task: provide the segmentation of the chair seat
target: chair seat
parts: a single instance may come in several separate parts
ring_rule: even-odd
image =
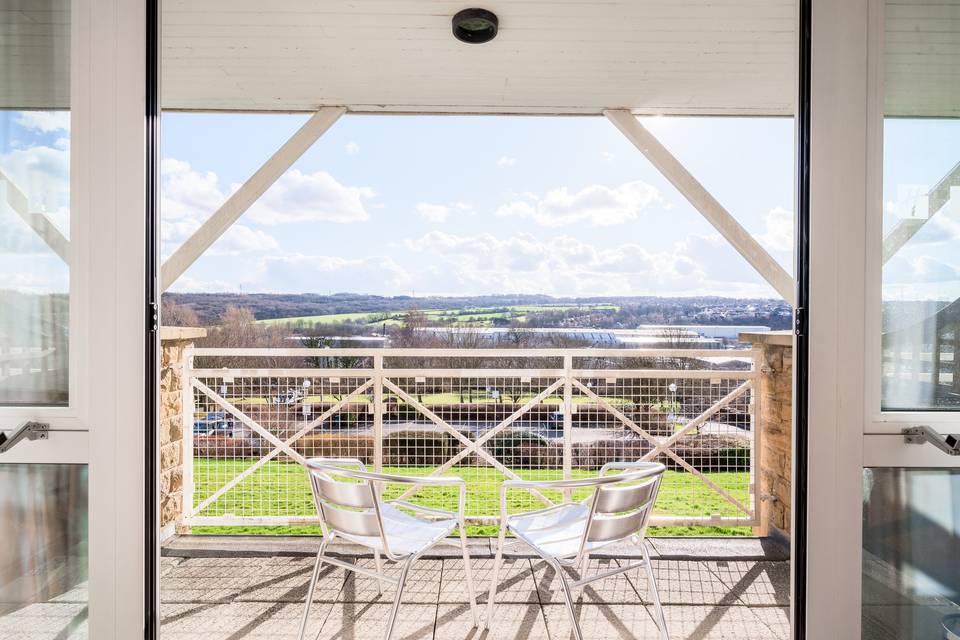
[[[588,521],[589,509],[585,504],[571,503],[538,513],[524,514],[507,517],[507,528],[523,541],[539,550],[541,554],[561,558],[576,556],[580,550],[580,544]],[[604,545],[588,542],[586,549],[587,551]]]
[[[380,507],[384,531],[387,538],[390,553],[396,556],[407,556],[421,552],[447,536],[458,526],[457,519],[433,520],[424,520],[413,516],[389,504],[382,503]],[[338,533],[345,539],[378,551],[384,551],[382,541],[379,536],[361,536]]]

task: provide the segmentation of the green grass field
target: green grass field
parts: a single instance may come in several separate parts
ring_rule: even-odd
[[[615,311],[620,308],[616,305],[606,304],[572,305],[517,305],[502,307],[486,307],[459,309],[432,309],[418,310],[433,321],[460,326],[490,326],[496,318],[523,322],[526,318],[526,314],[548,311],[564,311],[572,309],[580,309],[592,311],[610,310]],[[278,318],[259,320],[259,324],[269,325],[306,326],[355,322],[362,324],[377,326],[384,324],[391,326],[402,324],[406,309],[386,312],[360,312]]]
[[[288,462],[270,461],[203,511],[202,516],[232,515],[237,516],[291,515],[315,515],[307,478],[301,465]],[[656,514],[684,516],[738,515],[737,509],[689,473],[667,470],[655,509]],[[450,471],[467,482],[467,514],[497,514],[499,509],[499,487],[504,477],[493,468],[459,467]],[[220,460],[198,458],[194,460],[195,504],[199,503],[253,463],[254,459]],[[293,535],[318,533],[318,527],[245,526],[241,527],[194,527],[194,533],[207,534],[233,533]],[[751,534],[749,527],[653,527],[649,535],[672,536],[742,536]],[[743,503],[747,503],[748,474],[744,472],[717,472],[705,474],[715,483],[722,487]],[[419,491],[411,500],[417,503],[451,510],[456,510],[457,494],[453,488],[427,488]],[[525,491],[511,491],[508,495],[508,508],[511,512],[537,509],[542,503]],[[515,473],[525,479],[560,479],[562,471],[558,470],[532,470],[514,469]],[[383,472],[426,476],[433,469],[425,467],[386,467]],[[468,534],[476,536],[497,535],[496,526],[468,526]],[[387,498],[397,497],[402,490],[398,487],[389,487],[384,491]],[[596,472],[574,470],[573,477],[588,477]],[[558,491],[546,496],[555,502],[563,498]],[[582,499],[587,494],[575,491],[573,499]]]

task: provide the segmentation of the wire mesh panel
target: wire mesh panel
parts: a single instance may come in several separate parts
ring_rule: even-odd
[[[686,527],[748,526],[757,522],[755,482],[757,432],[754,427],[755,367],[749,351],[719,364],[694,351],[532,350],[504,353],[476,350],[240,350],[199,349],[201,368],[187,367],[189,385],[185,455],[189,469],[186,525],[227,527],[216,532],[270,531],[292,533],[317,522],[303,461],[310,457],[355,458],[376,471],[409,475],[458,475],[467,482],[467,512],[471,535],[496,532],[500,483],[509,478],[556,479],[594,476],[607,461],[656,460],[668,466],[655,511],[653,524]],[[386,486],[382,496],[455,512],[459,495],[454,487]],[[515,491],[508,494],[508,511],[526,511],[587,496],[576,493]]]
[[[467,481],[467,515],[474,523],[494,525],[499,511],[499,486],[502,481],[511,478],[562,478],[562,422],[559,418],[561,378],[530,377],[520,374],[418,376],[389,378],[385,381],[387,409],[383,425],[383,462],[385,471],[408,474],[456,474]],[[551,505],[559,500],[559,496],[520,494],[511,496],[515,509],[526,510]],[[440,497],[441,488],[416,491],[411,501],[422,501],[427,506],[449,506],[455,495]]]
[[[649,460],[662,462],[667,468],[654,513],[653,523],[669,525],[721,524],[725,518],[746,523],[754,519],[751,500],[753,448],[752,408],[752,383],[743,379],[687,377],[682,370],[670,377],[645,377],[638,371],[626,371],[599,378],[578,379],[575,385],[571,434],[573,476],[594,474],[607,462],[623,460]]]
[[[202,520],[212,518],[233,519],[250,524],[315,521],[316,517],[306,473],[301,463],[311,457],[356,458],[371,466],[374,462],[372,379],[369,375],[337,377],[313,375],[233,376],[228,371],[215,377],[199,376],[194,378],[194,407],[192,437],[193,502],[195,514]]]

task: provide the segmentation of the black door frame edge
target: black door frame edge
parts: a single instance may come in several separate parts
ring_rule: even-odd
[[[808,414],[808,368],[810,300],[810,265],[809,236],[810,222],[809,199],[810,180],[811,74],[811,24],[812,0],[799,0],[798,33],[798,95],[796,151],[797,183],[795,237],[796,306],[794,324],[795,333],[793,419],[794,470],[793,479],[793,608],[793,640],[804,640],[806,636],[807,540]]]
[[[160,145],[159,56],[160,0],[145,0],[146,19],[145,120],[145,257],[145,354],[144,427],[145,449],[144,508],[145,512],[144,567],[144,640],[157,640],[159,636],[159,579],[158,572],[159,538],[158,474],[159,464],[158,438],[159,406],[158,372],[159,358],[159,293],[158,289],[159,231],[159,175]]]

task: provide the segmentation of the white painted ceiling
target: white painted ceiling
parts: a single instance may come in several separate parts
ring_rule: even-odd
[[[278,0],[269,4],[258,0],[166,0],[163,23],[164,104],[173,109],[307,110],[322,105],[346,105],[354,111],[599,113],[603,108],[624,107],[659,113],[791,113],[795,84],[793,0],[491,0],[480,3],[500,17],[500,32],[494,41],[481,45],[460,43],[451,36],[451,16],[468,5],[461,0]]]
[[[641,114],[792,115],[796,90],[795,0],[484,0],[479,5],[498,13],[502,30],[494,41],[480,46],[460,43],[451,36],[450,17],[470,3],[454,0],[163,0],[162,79],[163,108],[181,110],[308,111],[324,105],[343,105],[356,112],[509,113],[597,114],[604,108],[630,108]],[[912,116],[960,116],[960,0],[890,0],[886,6],[887,114]],[[0,107],[47,108],[67,106],[69,90],[64,53],[69,42],[68,0],[37,0],[0,9]]]

